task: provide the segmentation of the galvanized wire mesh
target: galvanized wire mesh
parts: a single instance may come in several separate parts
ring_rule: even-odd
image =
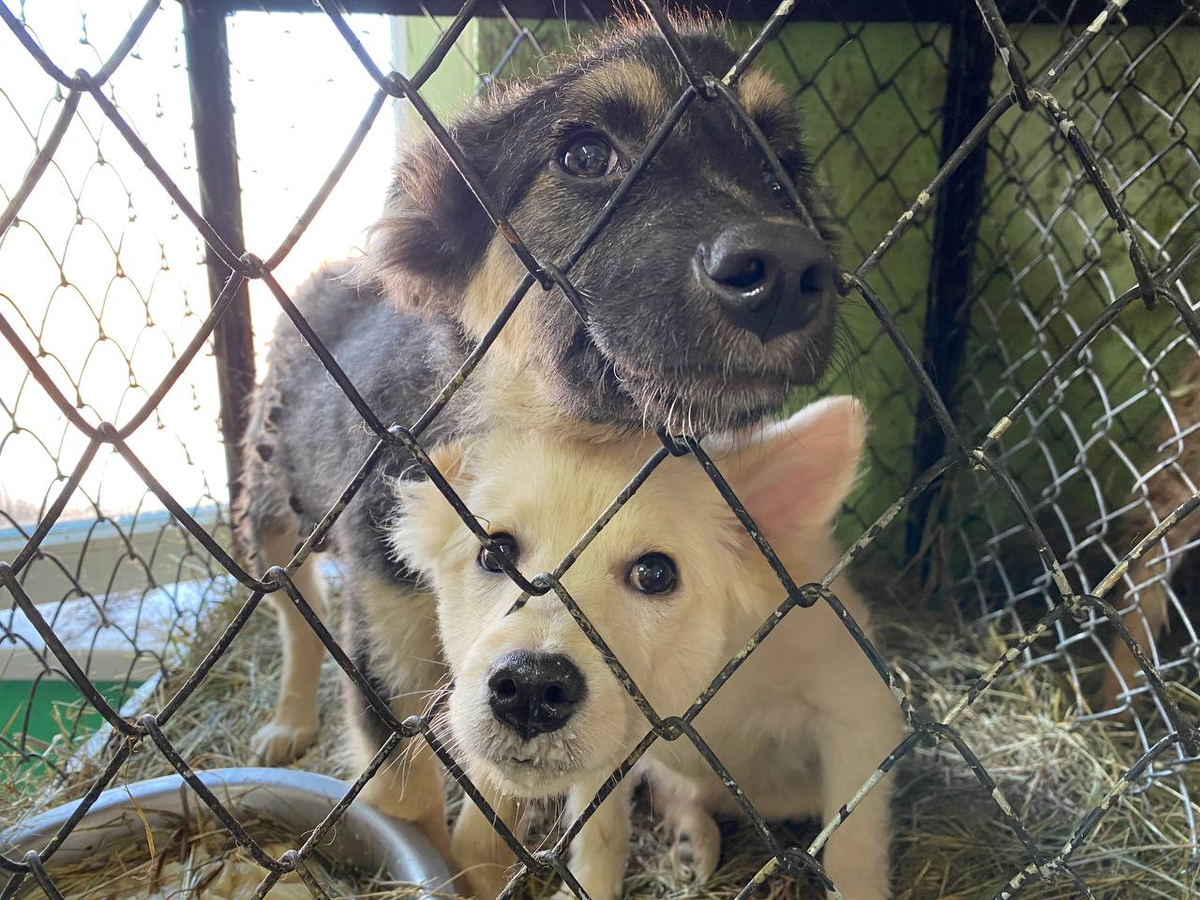
[[[1130,224],[1162,205],[1152,192],[1143,206],[1130,203],[1120,153],[1083,124],[1113,90],[1066,77],[1104,69],[1097,61],[1106,48],[1122,47],[1124,0],[1112,0],[1085,28],[1064,28],[1062,42],[1038,61],[1022,56],[993,0],[980,0],[978,11],[1004,62],[1003,84],[982,119],[915,191],[898,191],[906,207],[876,243],[860,244],[861,261],[842,277],[847,306],[861,302],[878,326],[876,341],[898,355],[945,442],[946,452],[870,523],[820,583],[796,585],[695,436],[662,434],[662,445],[631,482],[631,494],[668,455],[693,456],[749,532],[780,581],[783,614],[798,615],[818,602],[841,612],[851,635],[895,697],[910,731],[842,810],[807,846],[786,846],[742,794],[691,723],[739,665],[732,660],[683,716],[661,717],[621,667],[561,581],[575,559],[624,501],[619,497],[555,571],[536,575],[503,563],[515,586],[532,597],[554,592],[602,654],[648,720],[648,731],[592,802],[548,850],[531,853],[496,815],[487,815],[519,861],[504,897],[510,896],[533,874],[559,876],[576,895],[586,896],[565,864],[565,849],[604,799],[654,741],[688,740],[727,783],[764,845],[765,864],[738,896],[745,897],[780,872],[812,878],[833,890],[816,854],[878,780],[924,741],[948,745],[988,793],[1026,852],[994,896],[1013,897],[1035,879],[1065,879],[1083,896],[1094,896],[1071,859],[1126,790],[1167,754],[1178,754],[1177,768],[1196,759],[1198,734],[1164,687],[1160,673],[1129,633],[1108,597],[1128,567],[1200,504],[1195,493],[1127,551],[1115,546],[1101,575],[1085,578],[1073,555],[1080,541],[1049,536],[1038,515],[1046,499],[1030,498],[1013,464],[1011,438],[1065,377],[1081,366],[1092,342],[1116,332],[1116,317],[1136,306],[1157,307],[1175,346],[1196,351],[1200,327],[1181,283],[1200,246],[1173,222],[1157,230]],[[49,81],[66,93],[56,121],[0,217],[0,235],[14,225],[30,193],[47,173],[81,109],[98,110],[151,174],[228,274],[212,309],[138,408],[91,421],[59,387],[29,339],[3,315],[0,328],[24,369],[83,442],[64,482],[13,559],[0,564],[0,580],[80,692],[121,738],[73,817],[47,846],[20,859],[0,856],[0,865],[11,877],[1,896],[12,897],[32,882],[51,900],[61,897],[48,866],[81,817],[136,749],[155,747],[265,873],[254,897],[263,897],[285,873],[296,871],[316,897],[327,896],[305,862],[394,749],[408,741],[427,741],[471,800],[490,813],[487,803],[434,732],[430,714],[398,722],[295,587],[290,577],[321,542],[368,475],[394,452],[410,453],[485,547],[492,542],[427,456],[421,437],[487,351],[529,291],[557,289],[572,299],[571,270],[688,108],[693,104],[722,103],[744,116],[733,87],[787,21],[794,4],[786,0],[757,32],[731,71],[710,76],[693,68],[658,0],[643,0],[642,7],[674,49],[688,85],[583,240],[566,259],[540,260],[526,247],[477,173],[472,171],[419,91],[480,5],[469,0],[428,57],[405,75],[373,61],[336,5],[321,4],[334,29],[377,86],[362,128],[368,128],[390,96],[409,102],[443,147],[528,271],[488,333],[444,390],[415,422],[385,422],[372,410],[295,307],[274,273],[342,173],[355,147],[340,161],[288,236],[267,257],[237,251],[202,217],[106,88],[156,14],[157,2],[149,2],[99,68],[67,75],[45,54],[17,16],[0,6],[0,17]],[[1045,342],[1032,354],[1028,380],[987,401],[980,427],[977,406],[953,416],[897,321],[911,297],[894,304],[885,267],[905,237],[922,228],[939,193],[975,148],[988,144],[1011,171],[1015,128],[1045,135],[1047,158],[1068,172],[1072,200],[1100,203],[1079,218],[1098,240],[1111,241],[1129,261],[1124,284],[1106,284],[1091,314],[1057,345]],[[360,470],[285,566],[248,572],[155,474],[155,463],[133,443],[161,400],[200,356],[212,332],[247,280],[265,284],[378,440]],[[135,718],[121,716],[63,644],[21,583],[40,554],[46,537],[102,451],[117,454],[220,569],[249,593],[236,616],[164,706]],[[237,654],[238,640],[265,595],[283,590],[393,734],[339,804],[295,849],[273,859],[199,779],[169,737],[169,723],[226,654]],[[837,575],[871,548],[887,527],[935,485],[959,473],[979,480],[978,492],[997,491],[1014,534],[1028,542],[1044,573],[1040,581],[1014,569],[1005,579],[1036,596],[1045,605],[938,722],[920,717],[885,661],[851,619],[829,586]],[[1147,744],[1062,846],[1041,847],[955,724],[1006,670],[1072,619],[1095,624],[1103,642],[1114,633],[1132,649],[1166,726],[1147,734]],[[876,170],[883,189],[898,189],[908,147],[932,140],[935,125],[927,113],[912,110],[906,142]],[[997,519],[992,533],[970,541],[969,576],[986,586],[983,567],[1006,555],[1006,527]],[[922,53],[942,53],[938,28],[914,27]],[[765,162],[791,190],[790,180],[769,146],[758,140]],[[1047,497],[1063,496],[1070,477],[1087,478],[1086,460],[1061,479]],[[513,53],[537,40],[514,20]],[[1188,104],[1196,87],[1181,80],[1177,101]],[[1150,154],[1169,149],[1145,131]],[[1173,216],[1182,224],[1192,215],[1189,200]],[[879,78],[879,95],[887,94],[895,73]],[[751,641],[754,648],[772,631],[769,622]],[[996,253],[1000,243],[988,244],[986,232],[979,253]],[[992,310],[993,298],[981,291],[980,310]],[[808,84],[813,96],[821,98],[819,75]],[[1027,306],[1056,299],[1014,299]],[[998,506],[979,507],[985,521]],[[1033,430],[1034,442],[1054,440]]]

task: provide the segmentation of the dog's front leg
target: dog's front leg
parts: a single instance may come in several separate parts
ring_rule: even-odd
[[[902,732],[900,715],[889,693],[868,690],[869,698],[848,699],[843,708],[821,715],[817,723],[819,756],[822,771],[823,819],[826,824],[838,816],[843,805],[848,804],[886,756],[900,741]],[[825,871],[845,900],[887,900],[890,896],[891,801],[892,787],[890,776],[884,776],[831,835],[824,856]]]
[[[436,638],[433,631],[432,598],[410,585],[347,577],[343,600],[345,604],[345,632],[352,660],[365,680],[380,698],[387,700],[394,718],[402,722],[410,717],[424,715],[445,671],[437,662]],[[439,762],[429,744],[415,736],[397,747],[362,789],[361,799],[381,812],[416,824],[446,861],[451,859],[451,840],[445,813],[444,785]],[[393,735],[391,729],[349,678],[343,678],[344,701],[354,762],[359,771],[366,767]]]
[[[568,867],[591,900],[615,900],[621,896],[631,832],[630,802],[632,786],[628,777],[621,781],[590,817],[572,843]],[[605,780],[586,780],[571,789],[568,798],[565,820],[568,827],[592,801]],[[575,895],[565,883],[555,896],[555,900],[574,900]]]
[[[317,635],[285,593],[281,590],[268,596],[277,613],[283,664],[276,711],[271,722],[258,730],[251,739],[250,747],[255,764],[269,766],[283,765],[303,754],[313,742],[318,730],[318,690],[325,649]],[[317,570],[317,560],[310,557],[292,576],[293,584],[317,616],[324,619],[326,606],[322,579]],[[294,539],[291,535],[274,535],[265,540],[260,550],[261,558],[273,565],[282,565],[291,557]]]

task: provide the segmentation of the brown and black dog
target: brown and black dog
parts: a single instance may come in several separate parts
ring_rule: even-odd
[[[753,69],[737,85],[738,96],[790,173],[817,232],[806,226],[749,135],[724,103],[695,99],[570,276],[586,306],[586,326],[559,290],[530,292],[459,394],[421,437],[426,446],[489,431],[503,423],[603,438],[637,433],[649,425],[696,433],[749,427],[780,407],[791,387],[819,379],[833,350],[837,299],[830,219],[805,159],[800,120],[789,93],[768,75]],[[382,422],[411,424],[475,346],[526,273],[440,145],[429,139],[403,151],[365,262],[322,270],[298,291],[294,301]],[[470,107],[450,130],[454,140],[538,260],[562,264],[687,86],[678,64],[661,34],[629,21],[538,80],[516,85]],[[269,371],[256,399],[246,447],[247,473],[240,519],[243,534],[265,564],[282,564],[354,476],[377,440],[291,325],[282,320],[269,353]],[[422,712],[443,676],[433,598],[389,550],[385,526],[395,514],[394,481],[421,475],[408,456],[397,451],[382,462],[331,530],[331,546],[343,570],[343,637],[356,664],[401,719]],[[271,765],[303,752],[318,728],[316,690],[323,647],[290,603],[279,601],[285,671],[277,715],[253,740],[258,758]],[[371,779],[363,797],[382,810],[418,823],[444,853],[450,852],[440,776],[427,749],[412,752]],[[736,54],[705,22],[680,21],[682,43],[700,70],[722,77]],[[358,758],[364,764],[391,733],[355,690],[345,696]],[[295,573],[297,587],[318,611],[323,608],[321,583],[311,562]]]

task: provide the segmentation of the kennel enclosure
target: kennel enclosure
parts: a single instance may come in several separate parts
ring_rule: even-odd
[[[1178,885],[1197,840],[1191,807],[1196,639],[1182,593],[1168,645],[1146,647],[1151,665],[1111,709],[1091,709],[1089,687],[1117,633],[1104,603],[1124,612],[1137,603],[1128,581],[1095,596],[1112,569],[1163,546],[1121,524],[1145,503],[1145,475],[1189,439],[1185,422],[1167,445],[1158,439],[1200,335],[1194,311],[1200,180],[1200,12],[1184,2],[802,4],[721,8],[746,62],[767,67],[797,92],[814,162],[845,230],[839,256],[847,274],[842,359],[820,391],[859,394],[873,417],[869,471],[839,526],[851,563],[905,580],[877,602],[933,607],[982,639],[977,678],[940,718],[902,700],[912,733],[885,768],[932,741],[951,747],[1015,835],[1010,883],[980,884],[978,896],[1004,896],[1045,879],[1087,896],[1089,876],[1122,866],[1098,853],[1077,870],[1071,861],[1102,817],[1134,814],[1111,805],[1124,794],[1152,811],[1168,793],[1182,808],[1189,834],[1155,859]],[[378,3],[149,3],[122,22],[96,8],[80,24],[96,60],[72,76],[38,40],[38,3],[3,7],[5,52],[26,64],[21,83],[4,84],[8,120],[28,137],[2,182],[5,209],[0,221],[0,282],[7,433],[0,443],[5,529],[4,693],[14,710],[3,734],[7,790],[24,777],[64,785],[81,765],[90,777],[70,790],[90,797],[113,782],[136,749],[187,776],[193,763],[173,745],[169,722],[240,643],[266,591],[294,591],[287,577],[336,522],[334,503],[284,570],[244,569],[228,528],[228,506],[240,488],[238,446],[256,373],[251,291],[288,313],[290,281],[276,276],[311,228],[374,136],[448,120],[465,97],[524,71],[605,21],[604,3]],[[954,725],[1012,666],[1061,681],[1079,720],[1133,718],[1138,745],[1066,843],[1040,846],[979,749],[962,740]],[[323,26],[322,50],[344,62],[341,103],[355,106],[337,153],[303,167],[308,181],[289,198],[287,229],[250,241],[255,180],[274,154],[304,146],[263,128],[310,115],[285,77],[239,99],[237,24],[258,16],[256,37],[284,39],[275,18],[289,12]],[[380,440],[367,468],[385,453],[419,451],[423,423],[378,422],[313,333],[309,342]],[[828,833],[791,848],[762,823],[762,881],[782,875],[822,878],[815,856]],[[2,857],[10,896],[33,881],[52,898],[54,842],[31,858]],[[294,858],[271,859],[232,821],[232,833],[264,865],[263,893],[338,821],[331,815]],[[577,822],[548,854],[532,854],[508,832],[525,874],[565,873],[562,853]],[[569,283],[572,260],[542,260],[512,297]],[[686,103],[733,102],[681,56]],[[837,603],[825,586],[798,586],[779,573],[794,616],[814,602]],[[650,739],[688,739],[686,718],[663,717],[646,704]],[[512,572],[520,590],[570,597],[557,578]],[[424,724],[392,722],[396,742],[425,739],[448,755]],[[164,47],[164,78],[120,80]],[[84,232],[104,245],[76,268],[66,250]],[[67,205],[37,205],[54,178],[67,184]],[[123,174],[95,200],[79,186],[115,170]],[[888,662],[864,641],[888,683],[906,693]],[[358,207],[357,231],[375,215],[383,193]],[[684,437],[665,436],[664,452],[698,453]],[[653,0],[641,7],[669,37],[672,27]],[[312,58],[270,60],[284,75]]]

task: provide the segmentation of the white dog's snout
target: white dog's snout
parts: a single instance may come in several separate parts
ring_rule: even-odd
[[[577,666],[564,654],[517,650],[504,655],[493,664],[487,675],[488,704],[497,719],[514,730],[525,740],[559,730],[571,719],[586,695],[586,680]]]

